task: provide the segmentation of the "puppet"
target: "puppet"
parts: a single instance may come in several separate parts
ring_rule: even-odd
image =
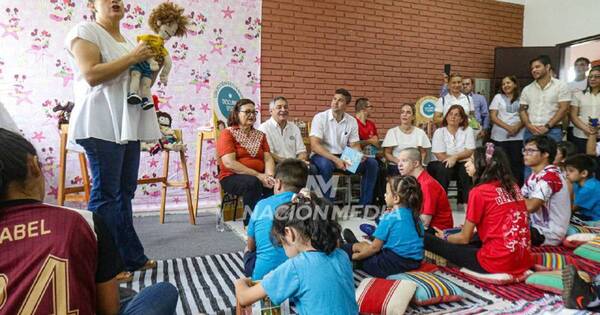
[[[131,105],[141,106],[145,111],[153,107],[151,96],[151,87],[156,73],[160,71],[159,79],[162,84],[166,85],[168,81],[168,77],[172,66],[172,61],[167,50],[164,46],[165,42],[174,36],[180,37],[186,34],[189,21],[188,17],[184,15],[184,9],[176,4],[169,2],[165,2],[153,9],[149,18],[149,26],[157,34],[145,34],[137,37],[137,42],[145,42],[155,53],[157,57],[152,58],[134,65],[131,69],[131,80],[127,102]],[[163,67],[161,71],[160,67],[161,63]]]

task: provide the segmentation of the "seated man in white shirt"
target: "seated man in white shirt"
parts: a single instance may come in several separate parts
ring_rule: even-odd
[[[322,178],[324,187],[321,187],[324,196],[333,201],[335,195],[332,195],[332,187],[329,183],[335,169],[342,170],[346,170],[347,164],[339,158],[345,147],[349,146],[358,151],[362,151],[359,142],[358,125],[356,119],[345,112],[347,106],[351,100],[351,95],[346,89],[337,89],[332,100],[330,109],[316,114],[312,121],[310,136],[310,142],[313,153],[311,157],[311,162],[317,169],[319,174]],[[378,172],[378,162],[373,158],[364,158],[357,170],[362,176],[361,184],[360,205],[368,205],[372,203],[374,188],[377,180]]]
[[[566,234],[570,220],[571,212],[571,202],[566,180],[557,166],[552,164],[557,150],[556,144],[548,135],[537,135],[527,140],[523,150],[524,164],[532,169],[532,174],[525,179],[525,183],[521,190],[526,202],[527,209],[530,214],[531,236],[531,242],[533,246],[548,245],[557,245],[561,244]]]
[[[304,161],[308,161],[307,151],[299,128],[294,124],[288,121],[289,114],[288,103],[287,99],[282,96],[277,96],[270,102],[269,107],[271,118],[264,122],[258,129],[266,134],[268,143],[271,150],[271,154],[276,164],[288,158],[297,158]]]

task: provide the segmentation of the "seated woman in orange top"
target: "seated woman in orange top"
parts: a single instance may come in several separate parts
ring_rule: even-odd
[[[254,124],[258,113],[252,100],[246,99],[240,99],[231,110],[228,119],[228,128],[222,130],[217,140],[217,151],[220,169],[218,177],[223,190],[229,194],[242,196],[244,207],[244,227],[248,224],[251,212],[258,201],[268,196],[272,195],[274,182],[274,161],[271,155],[266,136],[264,133],[254,128]]]

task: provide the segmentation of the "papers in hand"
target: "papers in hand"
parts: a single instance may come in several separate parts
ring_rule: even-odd
[[[357,169],[360,164],[364,154],[360,152],[349,147],[345,147],[344,151],[342,152],[341,159],[342,160],[347,163],[347,165],[346,170],[352,173],[356,173]]]

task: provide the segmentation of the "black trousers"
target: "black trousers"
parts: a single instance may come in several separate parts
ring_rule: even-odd
[[[447,193],[450,181],[455,179],[457,183],[458,196],[457,201],[459,203],[466,203],[468,200],[468,196],[469,192],[472,187],[472,180],[466,172],[465,166],[466,162],[458,162],[451,168],[446,168],[442,162],[438,161],[430,161],[427,167],[427,170],[433,178],[435,178],[441,185]]]
[[[510,164],[511,171],[520,188],[523,184],[524,180],[524,166],[522,150],[523,146],[523,140],[517,140],[515,141],[492,141],[495,145],[502,148],[505,152],[508,158],[508,161]]]
[[[488,273],[479,263],[477,259],[477,253],[481,246],[481,242],[477,241],[466,245],[453,244],[441,239],[430,233],[425,233],[424,244],[425,249],[445,258],[452,263],[458,266],[466,268],[479,273]]]
[[[254,211],[255,206],[260,200],[270,196],[273,194],[273,189],[265,188],[256,176],[235,174],[223,178],[220,182],[222,189],[226,192],[233,195],[242,196],[243,200],[244,210],[243,222],[245,227],[248,225],[252,211]]]

